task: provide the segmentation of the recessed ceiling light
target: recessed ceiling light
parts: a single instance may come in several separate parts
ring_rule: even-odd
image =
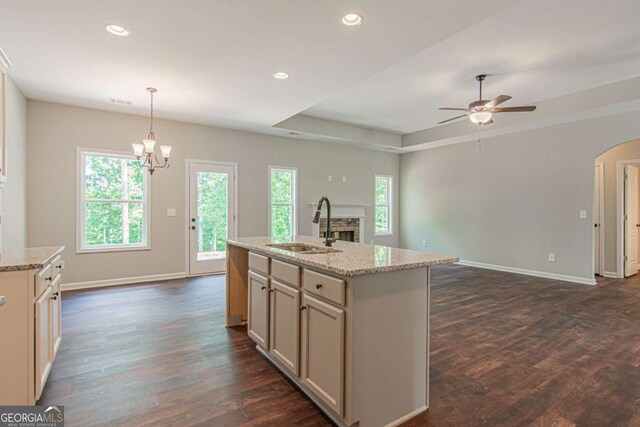
[[[284,72],[277,72],[273,74],[273,78],[281,80],[287,79],[291,76],[288,73]]]
[[[348,13],[342,17],[342,23],[345,25],[350,26],[354,26],[361,25],[363,20],[363,18],[360,14],[354,13]]]
[[[112,34],[123,37],[125,37],[129,35],[130,31],[125,28],[118,25],[112,24],[108,24],[110,25],[106,25],[105,29]]]

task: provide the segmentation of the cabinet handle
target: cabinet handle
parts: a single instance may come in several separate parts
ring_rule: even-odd
[[[0,307],[4,306],[6,302],[6,296],[0,296]]]
[[[62,264],[59,265],[54,268],[61,269],[62,269]]]
[[[302,311],[307,309],[307,306],[306,305],[302,305],[300,308],[301,312]]]
[[[53,300],[57,300],[57,295],[54,294],[51,298]]]
[[[317,284],[316,285],[316,289],[320,289],[324,286],[323,285],[319,283]]]
[[[263,290],[267,289],[266,286],[262,286],[261,289]]]
[[[270,289],[269,292],[269,293],[273,293],[274,291],[274,289]]]
[[[52,295],[56,297],[59,295],[59,292],[54,292]]]
[[[44,279],[47,281],[51,281],[54,279],[52,277],[48,277]]]

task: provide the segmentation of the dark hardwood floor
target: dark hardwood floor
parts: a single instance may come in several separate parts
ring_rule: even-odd
[[[432,306],[431,411],[406,426],[581,426],[640,425],[640,279],[614,280],[602,279],[600,286],[593,287],[454,265],[433,269]],[[243,329],[224,329],[224,278],[220,276],[63,293],[63,341],[40,404],[64,404],[67,426],[111,425],[292,426],[328,426],[332,423],[274,367],[258,355]]]

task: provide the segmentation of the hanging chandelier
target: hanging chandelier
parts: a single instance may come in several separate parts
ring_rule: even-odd
[[[150,94],[150,129],[147,138],[142,140],[143,144],[137,143],[132,144],[135,158],[139,161],[144,157],[143,161],[139,163],[141,167],[146,167],[152,176],[156,169],[167,168],[169,167],[169,160],[172,147],[165,145],[160,146],[162,157],[164,161],[161,165],[154,150],[156,142],[155,135],[153,129],[153,96],[157,89],[150,87],[146,89]]]

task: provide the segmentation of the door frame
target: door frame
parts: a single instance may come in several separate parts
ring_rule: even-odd
[[[238,162],[232,162],[208,160],[188,159],[185,159],[185,200],[184,221],[185,227],[184,231],[185,247],[185,273],[186,277],[190,277],[201,276],[201,274],[191,274],[190,267],[190,224],[189,220],[190,206],[190,168],[192,164],[216,165],[225,166],[232,166],[234,171],[234,176],[233,189],[234,193],[233,212],[235,216],[233,223],[233,229],[234,237],[238,237],[238,225],[239,221],[238,206],[238,183],[239,179],[238,174]]]
[[[627,160],[620,160],[616,161],[616,224],[617,222],[616,236],[617,240],[616,245],[616,274],[617,278],[624,278],[624,242],[625,238],[624,233],[624,220],[625,208],[624,185],[624,170],[627,165],[638,165],[640,168],[640,159],[631,159]]]
[[[593,241],[593,249],[594,251],[593,256],[594,264],[593,269],[595,277],[596,268],[595,261],[595,252],[599,251],[599,263],[598,268],[600,276],[604,277],[606,276],[604,268],[605,267],[604,258],[604,238],[605,234],[604,230],[605,224],[605,199],[604,195],[605,187],[605,163],[601,161],[596,161],[594,169],[598,167],[600,168],[600,177],[596,176],[597,183],[594,182],[599,188],[598,198],[596,198],[595,189],[594,190],[594,212],[598,211],[599,221],[599,225],[597,228],[596,232],[599,238],[599,244],[596,248],[595,241],[595,236],[592,237]]]

